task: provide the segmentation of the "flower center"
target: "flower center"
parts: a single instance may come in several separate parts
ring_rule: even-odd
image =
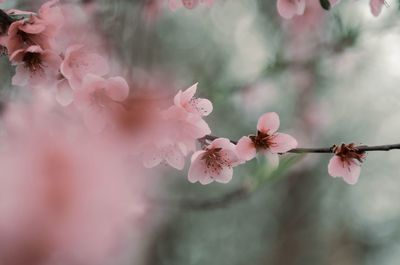
[[[343,162],[349,164],[352,162],[350,161],[356,160],[361,163],[362,163],[366,156],[365,152],[361,151],[360,150],[356,148],[354,143],[350,143],[352,144],[342,144],[339,146],[333,146],[333,150],[334,154],[340,157],[342,161]]]
[[[40,53],[36,53],[28,52],[23,56],[23,59],[22,59],[25,64],[25,67],[29,69],[31,72],[35,72],[43,69],[41,54]]]
[[[206,149],[206,151],[203,155],[201,159],[205,161],[206,168],[210,172],[214,174],[218,174],[222,171],[224,167],[231,167],[231,163],[227,160],[225,156],[222,152],[222,148],[214,148],[210,149]]]
[[[259,131],[258,130],[257,135],[250,135],[249,137],[252,141],[257,149],[268,149],[277,144],[274,142],[275,136],[276,135],[269,135],[268,133],[264,133]]]

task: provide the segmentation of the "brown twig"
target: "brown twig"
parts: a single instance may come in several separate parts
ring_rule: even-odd
[[[383,145],[373,146],[361,145],[354,147],[359,150],[358,151],[362,152],[375,151],[388,151],[396,149],[400,149],[400,144],[390,144],[388,145]],[[313,148],[296,148],[288,151],[288,153],[333,153],[333,146],[329,147]],[[205,140],[209,141],[212,141],[218,138],[220,138],[212,135],[208,135],[200,139],[203,141]],[[237,144],[237,141],[230,140],[233,144]]]
[[[193,200],[180,200],[162,199],[147,198],[156,205],[166,207],[182,209],[187,210],[193,210],[198,211],[219,209],[224,208],[229,206],[233,203],[239,201],[248,197],[251,195],[252,191],[250,187],[246,185],[243,185],[239,187],[216,198],[205,199],[201,201]]]

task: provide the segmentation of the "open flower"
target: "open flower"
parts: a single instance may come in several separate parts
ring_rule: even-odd
[[[359,151],[352,142],[351,144],[342,144],[339,146],[334,146],[333,151],[335,155],[330,159],[328,166],[328,173],[333,177],[342,177],[345,182],[352,185],[357,183],[360,174],[361,168],[361,164],[366,156],[365,152]]]
[[[208,184],[214,181],[222,183],[227,183],[232,179],[233,173],[233,168],[243,162],[238,157],[235,150],[235,145],[225,138],[218,138],[212,142],[203,150],[195,152],[192,156],[188,176],[189,181],[193,183],[197,182],[197,181],[204,185]]]
[[[102,76],[109,72],[109,67],[107,62],[104,58],[99,55],[95,53],[90,53],[85,50],[83,45],[73,45],[67,48],[65,55],[60,67],[62,78],[58,83],[56,87],[56,98],[60,105],[66,106],[73,102],[73,90],[81,86],[83,78],[88,74],[92,74]]]
[[[165,141],[158,141],[152,144],[147,146],[143,153],[143,163],[146,168],[152,168],[158,165],[164,161],[172,167],[179,170],[183,170],[185,163],[185,157],[187,154],[185,150],[181,146],[174,142],[168,139],[163,140]]]
[[[14,65],[17,65],[16,69],[16,73],[12,80],[12,85],[24,86],[28,85],[32,87],[44,86],[45,85],[50,85],[55,82],[56,82],[60,64],[61,64],[61,58],[51,50],[44,50],[39,46],[31,46],[26,49],[20,49],[14,52],[10,57],[10,59]]]
[[[33,45],[39,46],[43,49],[52,49],[54,37],[62,25],[64,19],[60,8],[57,4],[59,0],[53,0],[45,3],[42,6],[39,10],[37,15],[33,13],[16,10],[14,11],[21,14],[30,14],[29,18],[15,21],[10,26],[8,30],[8,35],[4,42],[9,54],[11,54],[20,49],[25,49]]]
[[[160,112],[160,119],[156,126],[152,128],[150,133],[142,141],[143,162],[145,167],[150,168],[154,167],[164,162],[177,169],[182,170],[184,166],[187,154],[196,150],[196,143],[197,139],[201,138],[210,133],[211,131],[207,123],[199,116],[189,112],[182,108],[176,106],[172,106],[165,111]]]
[[[305,0],[277,0],[277,8],[278,12],[282,17],[286,19],[290,19],[294,17],[296,15],[303,15],[305,10],[306,4]]]
[[[85,75],[91,73],[99,76],[103,76],[109,72],[109,67],[107,61],[101,56],[95,53],[90,53],[85,50],[83,45],[73,45],[68,47],[65,53],[65,56],[60,68],[62,74],[69,82],[72,88],[75,89],[80,85]]]
[[[113,112],[118,111],[122,108],[121,103],[123,101],[128,97],[129,91],[129,87],[125,80],[121,77],[115,77],[107,79],[91,74],[87,74],[83,80],[82,86],[74,91],[74,102],[79,110],[83,113],[83,119],[88,128],[96,132],[100,132],[112,120]]]
[[[31,16],[28,20],[20,20],[13,22],[10,26],[8,30],[8,36],[6,40],[5,46],[6,46],[9,54],[12,54],[16,51],[22,49],[26,49],[30,46],[38,46],[44,49],[50,49],[50,37],[45,33],[46,25],[40,22],[35,16]]]
[[[197,83],[192,86],[183,92],[180,90],[174,98],[174,102],[175,106],[181,107],[185,109],[187,111],[191,113],[199,114],[201,116],[205,116],[209,115],[212,111],[213,107],[211,102],[207,99],[199,98],[195,98],[194,96],[196,92],[198,83]]]
[[[282,133],[277,133],[280,123],[278,114],[274,112],[264,113],[259,119],[257,126],[257,135],[244,136],[239,140],[236,148],[240,158],[247,161],[253,159],[256,155],[256,151],[260,152],[266,156],[273,166],[278,166],[279,162],[279,153],[284,153],[296,147],[298,142],[290,135]]]
[[[373,16],[378,17],[381,12],[383,5],[387,5],[386,4],[385,0],[370,0],[370,9]]]

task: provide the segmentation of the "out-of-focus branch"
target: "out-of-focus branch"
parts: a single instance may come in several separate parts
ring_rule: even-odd
[[[369,146],[365,145],[355,146],[355,147],[359,152],[378,151],[388,151],[398,149],[400,149],[400,144],[388,144],[390,145],[385,145]],[[288,153],[333,153],[333,146],[329,147],[313,148],[296,148],[288,151]],[[212,141],[220,137],[209,135],[208,135],[198,140],[202,143],[204,143],[204,141]],[[237,144],[237,141],[230,140],[233,144]]]
[[[197,200],[183,200],[159,199],[149,198],[149,201],[153,202],[155,205],[186,210],[199,210],[197,211],[219,209],[227,207],[233,203],[244,199],[248,197],[252,194],[253,189],[248,185],[243,185],[223,195],[216,198],[212,198],[199,201]]]

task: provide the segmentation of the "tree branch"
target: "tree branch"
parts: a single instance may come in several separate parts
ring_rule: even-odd
[[[400,144],[391,144],[387,145],[369,146],[365,145],[355,146],[360,152],[375,151],[388,151],[396,149],[400,149]],[[288,151],[288,153],[333,153],[333,146],[329,147],[313,148],[296,148]],[[212,141],[218,138],[220,138],[219,137],[211,135],[206,135],[206,136],[198,140],[201,142],[208,141]],[[237,144],[237,141],[230,140],[233,144]]]

